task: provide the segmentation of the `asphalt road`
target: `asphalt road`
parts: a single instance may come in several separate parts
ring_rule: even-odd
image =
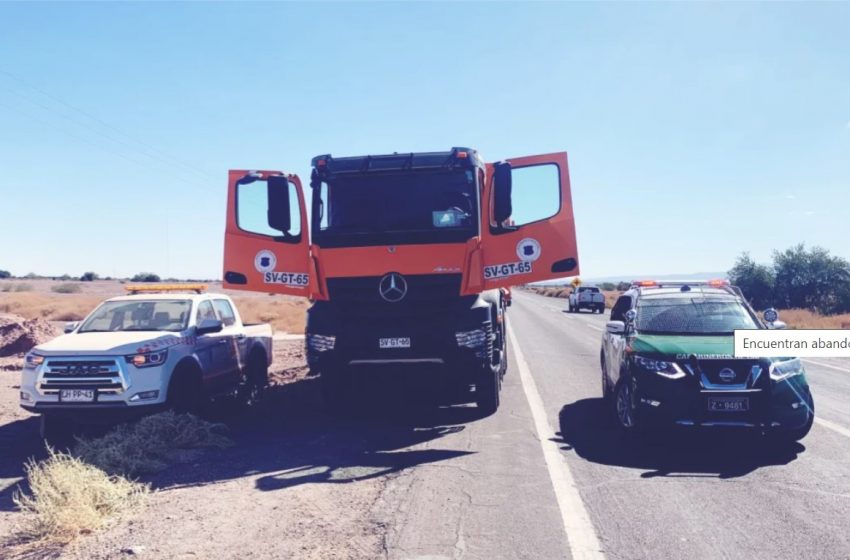
[[[850,360],[820,360],[806,363],[819,420],[803,443],[782,450],[772,449],[756,438],[737,435],[693,433],[668,441],[638,444],[622,440],[600,399],[599,348],[605,316],[565,313],[563,301],[516,291],[509,324],[513,335],[501,409],[493,416],[475,421],[445,422],[438,438],[429,438],[407,450],[434,454],[435,460],[406,468],[391,479],[375,508],[375,517],[388,528],[385,546],[388,558],[651,558],[655,559],[708,558],[850,558]]]

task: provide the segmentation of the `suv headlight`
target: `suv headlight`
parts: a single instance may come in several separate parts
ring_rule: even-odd
[[[774,381],[782,381],[795,376],[804,374],[804,369],[802,363],[797,357],[791,360],[777,361],[770,364],[769,371],[770,378]]]
[[[24,363],[25,368],[31,369],[35,368],[43,363],[45,359],[45,357],[31,352],[25,355]]]
[[[167,349],[159,350],[159,351],[135,354],[126,356],[126,361],[139,368],[158,366],[164,364],[167,359],[168,353]]]
[[[685,377],[685,372],[674,362],[654,359],[636,355],[634,359],[635,364],[642,369],[650,371],[667,378],[672,379],[679,379]]]

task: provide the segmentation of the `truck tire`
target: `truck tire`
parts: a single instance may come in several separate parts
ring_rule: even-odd
[[[174,372],[169,383],[167,397],[166,395],[167,408],[177,413],[188,413],[198,415],[202,412],[204,401],[202,393],[203,389],[200,378],[200,374],[195,368],[186,366],[179,366]]]
[[[248,361],[242,373],[242,377],[237,392],[237,398],[240,405],[246,407],[258,404],[262,399],[264,393],[268,385],[268,360],[263,352],[255,351],[250,354]]]
[[[322,369],[320,376],[321,391],[326,410],[330,414],[335,415],[344,413],[350,410],[351,406],[351,396],[350,392],[351,380],[344,367],[338,366],[327,366]]]
[[[493,347],[491,351],[493,358],[484,360],[479,374],[479,382],[476,383],[475,394],[476,405],[484,416],[490,416],[496,412],[500,404],[500,394],[502,378],[506,364],[505,339],[502,332],[493,339]],[[491,319],[495,319],[495,311],[491,309]],[[493,363],[497,356],[499,357],[498,362]],[[492,321],[494,326],[499,323]]]

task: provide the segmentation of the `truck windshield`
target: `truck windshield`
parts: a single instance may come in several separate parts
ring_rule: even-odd
[[[106,302],[96,309],[83,324],[78,332],[145,331],[160,331],[179,332],[187,328],[191,306],[191,300],[146,300],[144,301],[120,301]]]
[[[734,299],[716,298],[666,298],[653,297],[638,300],[636,326],[638,332],[649,334],[727,335],[738,329],[755,329],[759,328],[754,318],[740,302]]]
[[[383,173],[343,174],[331,178],[319,188],[314,189],[313,202],[314,206],[313,241],[322,246],[344,246],[419,243],[461,242],[477,234],[478,218],[475,172],[471,168],[433,171],[410,171],[402,173]]]

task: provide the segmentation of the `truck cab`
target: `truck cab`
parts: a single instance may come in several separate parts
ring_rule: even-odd
[[[306,341],[309,366],[321,374],[329,403],[347,399],[352,368],[389,364],[430,363],[443,367],[457,386],[469,388],[470,398],[489,413],[499,406],[499,390],[506,367],[505,315],[510,286],[578,274],[579,269],[566,153],[524,157],[488,164],[471,148],[453,148],[446,152],[406,153],[338,158],[328,154],[312,158],[309,209],[299,176],[275,171],[230,171],[224,266],[225,287],[308,297],[314,302],[307,315]]]

